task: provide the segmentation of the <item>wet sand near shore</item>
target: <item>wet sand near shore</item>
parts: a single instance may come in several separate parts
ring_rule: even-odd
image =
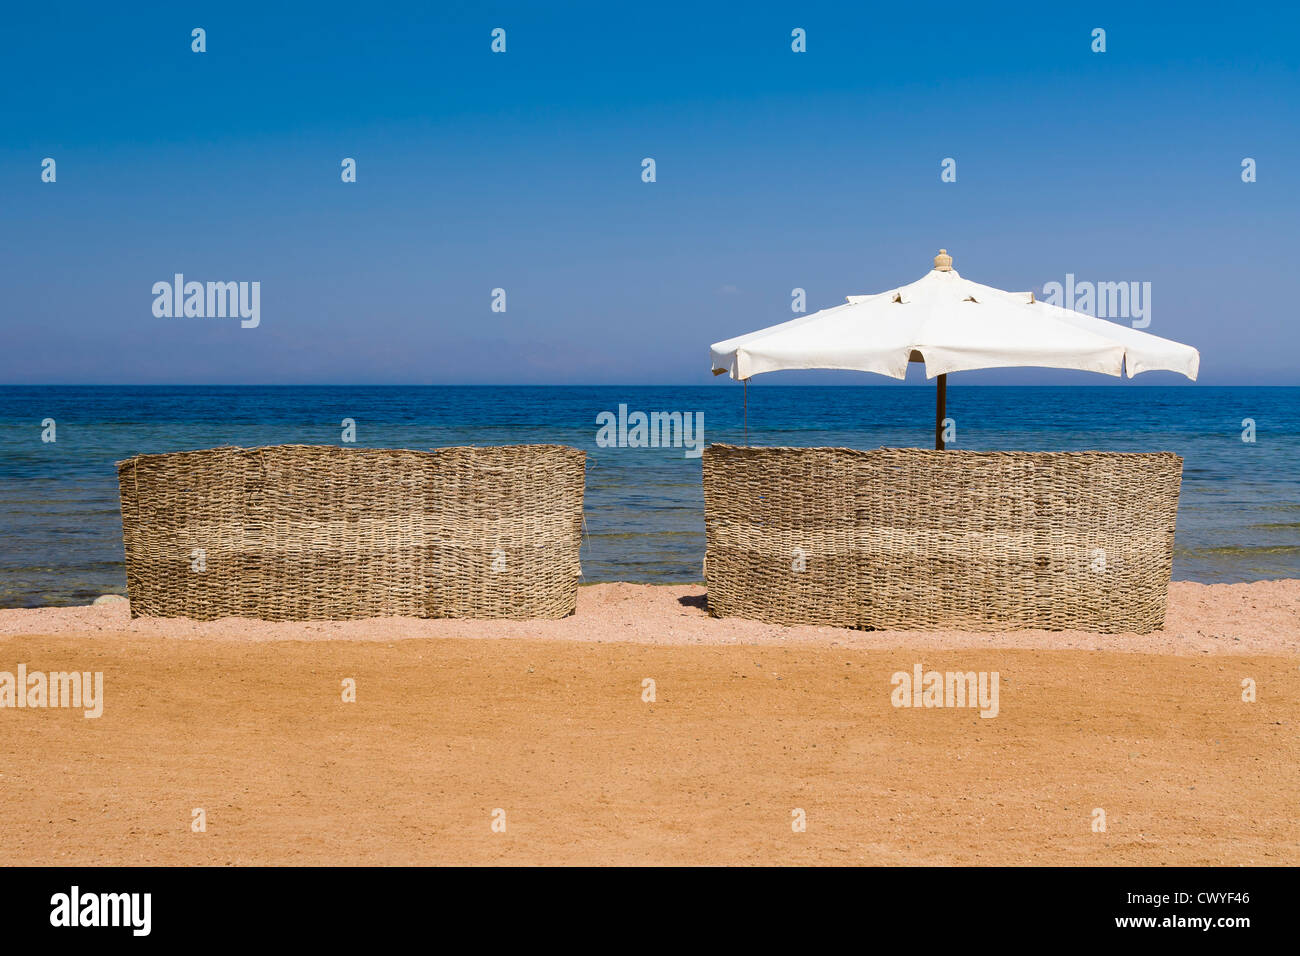
[[[90,606],[0,610],[0,636],[22,634],[116,635],[120,632],[161,639],[238,641],[339,640],[378,642],[422,638],[501,638],[686,645],[749,644],[781,646],[810,645],[863,648],[1011,648],[1086,649],[1179,655],[1228,654],[1300,654],[1300,579],[1235,584],[1171,583],[1165,628],[1149,634],[1099,634],[1080,631],[861,631],[829,627],[786,627],[736,618],[709,618],[703,585],[598,584],[579,588],[576,613],[560,620],[514,621],[427,620],[406,618],[289,623],[234,619],[200,622],[181,619],[130,619],[126,602]]]

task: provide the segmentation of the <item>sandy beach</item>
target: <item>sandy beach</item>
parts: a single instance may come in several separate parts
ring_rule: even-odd
[[[548,622],[378,621],[288,624],[130,620],[125,605],[0,611],[0,667],[103,672],[104,715],[92,720],[73,710],[0,710],[0,864],[646,863],[651,864],[1300,864],[1300,580],[1235,585],[1172,584],[1167,629],[1142,636],[1036,632],[997,634],[858,632],[708,619],[699,586],[598,585],[582,588],[576,615]],[[999,673],[998,716],[985,720],[976,709],[896,707],[890,676],[915,668]],[[356,702],[344,702],[341,686],[355,681]],[[1245,680],[1253,681],[1257,697],[1243,701]],[[207,829],[192,829],[199,808]]]
[[[248,642],[283,641],[390,641],[424,638],[535,638],[585,642],[672,645],[820,645],[860,649],[903,648],[964,649],[1018,648],[1103,650],[1178,655],[1261,653],[1300,654],[1300,579],[1233,584],[1171,583],[1165,628],[1151,633],[1110,635],[1078,631],[1029,630],[1000,632],[922,631],[870,631],[808,626],[785,627],[736,618],[710,618],[705,611],[705,588],[701,585],[598,584],[579,588],[577,613],[559,620],[517,621],[428,620],[411,618],[283,623],[236,619],[201,622],[184,619],[131,619],[125,601],[92,606],[0,610],[0,636],[26,634],[93,636],[129,634],[154,638]]]

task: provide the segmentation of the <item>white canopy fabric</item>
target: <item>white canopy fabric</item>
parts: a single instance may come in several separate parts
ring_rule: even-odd
[[[867,371],[904,379],[909,361],[924,361],[927,378],[951,372],[998,367],[1030,366],[1086,370],[1119,376],[1127,369],[1129,377],[1150,370],[1176,371],[1195,381],[1199,366],[1199,352],[1194,348],[1126,326],[1034,300],[1032,293],[1010,293],[967,280],[943,264],[952,260],[941,252],[935,269],[916,282],[877,295],[849,296],[847,303],[715,344],[710,348],[714,370],[742,380],[761,373],[789,369],[839,369]]]

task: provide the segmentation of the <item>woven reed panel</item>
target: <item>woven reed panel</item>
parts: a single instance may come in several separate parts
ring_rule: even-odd
[[[707,547],[706,578],[710,613],[787,624],[819,624],[880,629],[1076,629],[1106,632],[1144,632],[1163,627],[1183,459],[1174,454],[973,452],[908,449],[759,448],[712,445],[703,454]]]
[[[288,445],[248,449],[234,447],[134,457],[118,464],[129,597],[132,616],[183,617],[205,620],[231,616],[278,620],[337,620],[392,616],[482,618],[559,618],[575,610],[586,454],[568,447],[543,445],[440,449],[432,452]]]

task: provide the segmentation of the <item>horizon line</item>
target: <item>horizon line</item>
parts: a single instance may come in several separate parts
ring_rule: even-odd
[[[0,388],[301,388],[723,388],[744,382],[727,380],[714,382],[684,383],[384,383],[362,382],[248,383],[211,382],[207,383],[164,382],[124,383],[50,382],[40,383],[0,383]],[[1129,380],[1091,384],[1001,383],[959,382],[954,388],[1111,388],[1122,387],[1157,388],[1300,388],[1300,384],[1216,383],[1185,382],[1141,383]],[[764,383],[767,387],[794,388],[929,388],[934,386],[933,378],[918,382],[846,383]]]

